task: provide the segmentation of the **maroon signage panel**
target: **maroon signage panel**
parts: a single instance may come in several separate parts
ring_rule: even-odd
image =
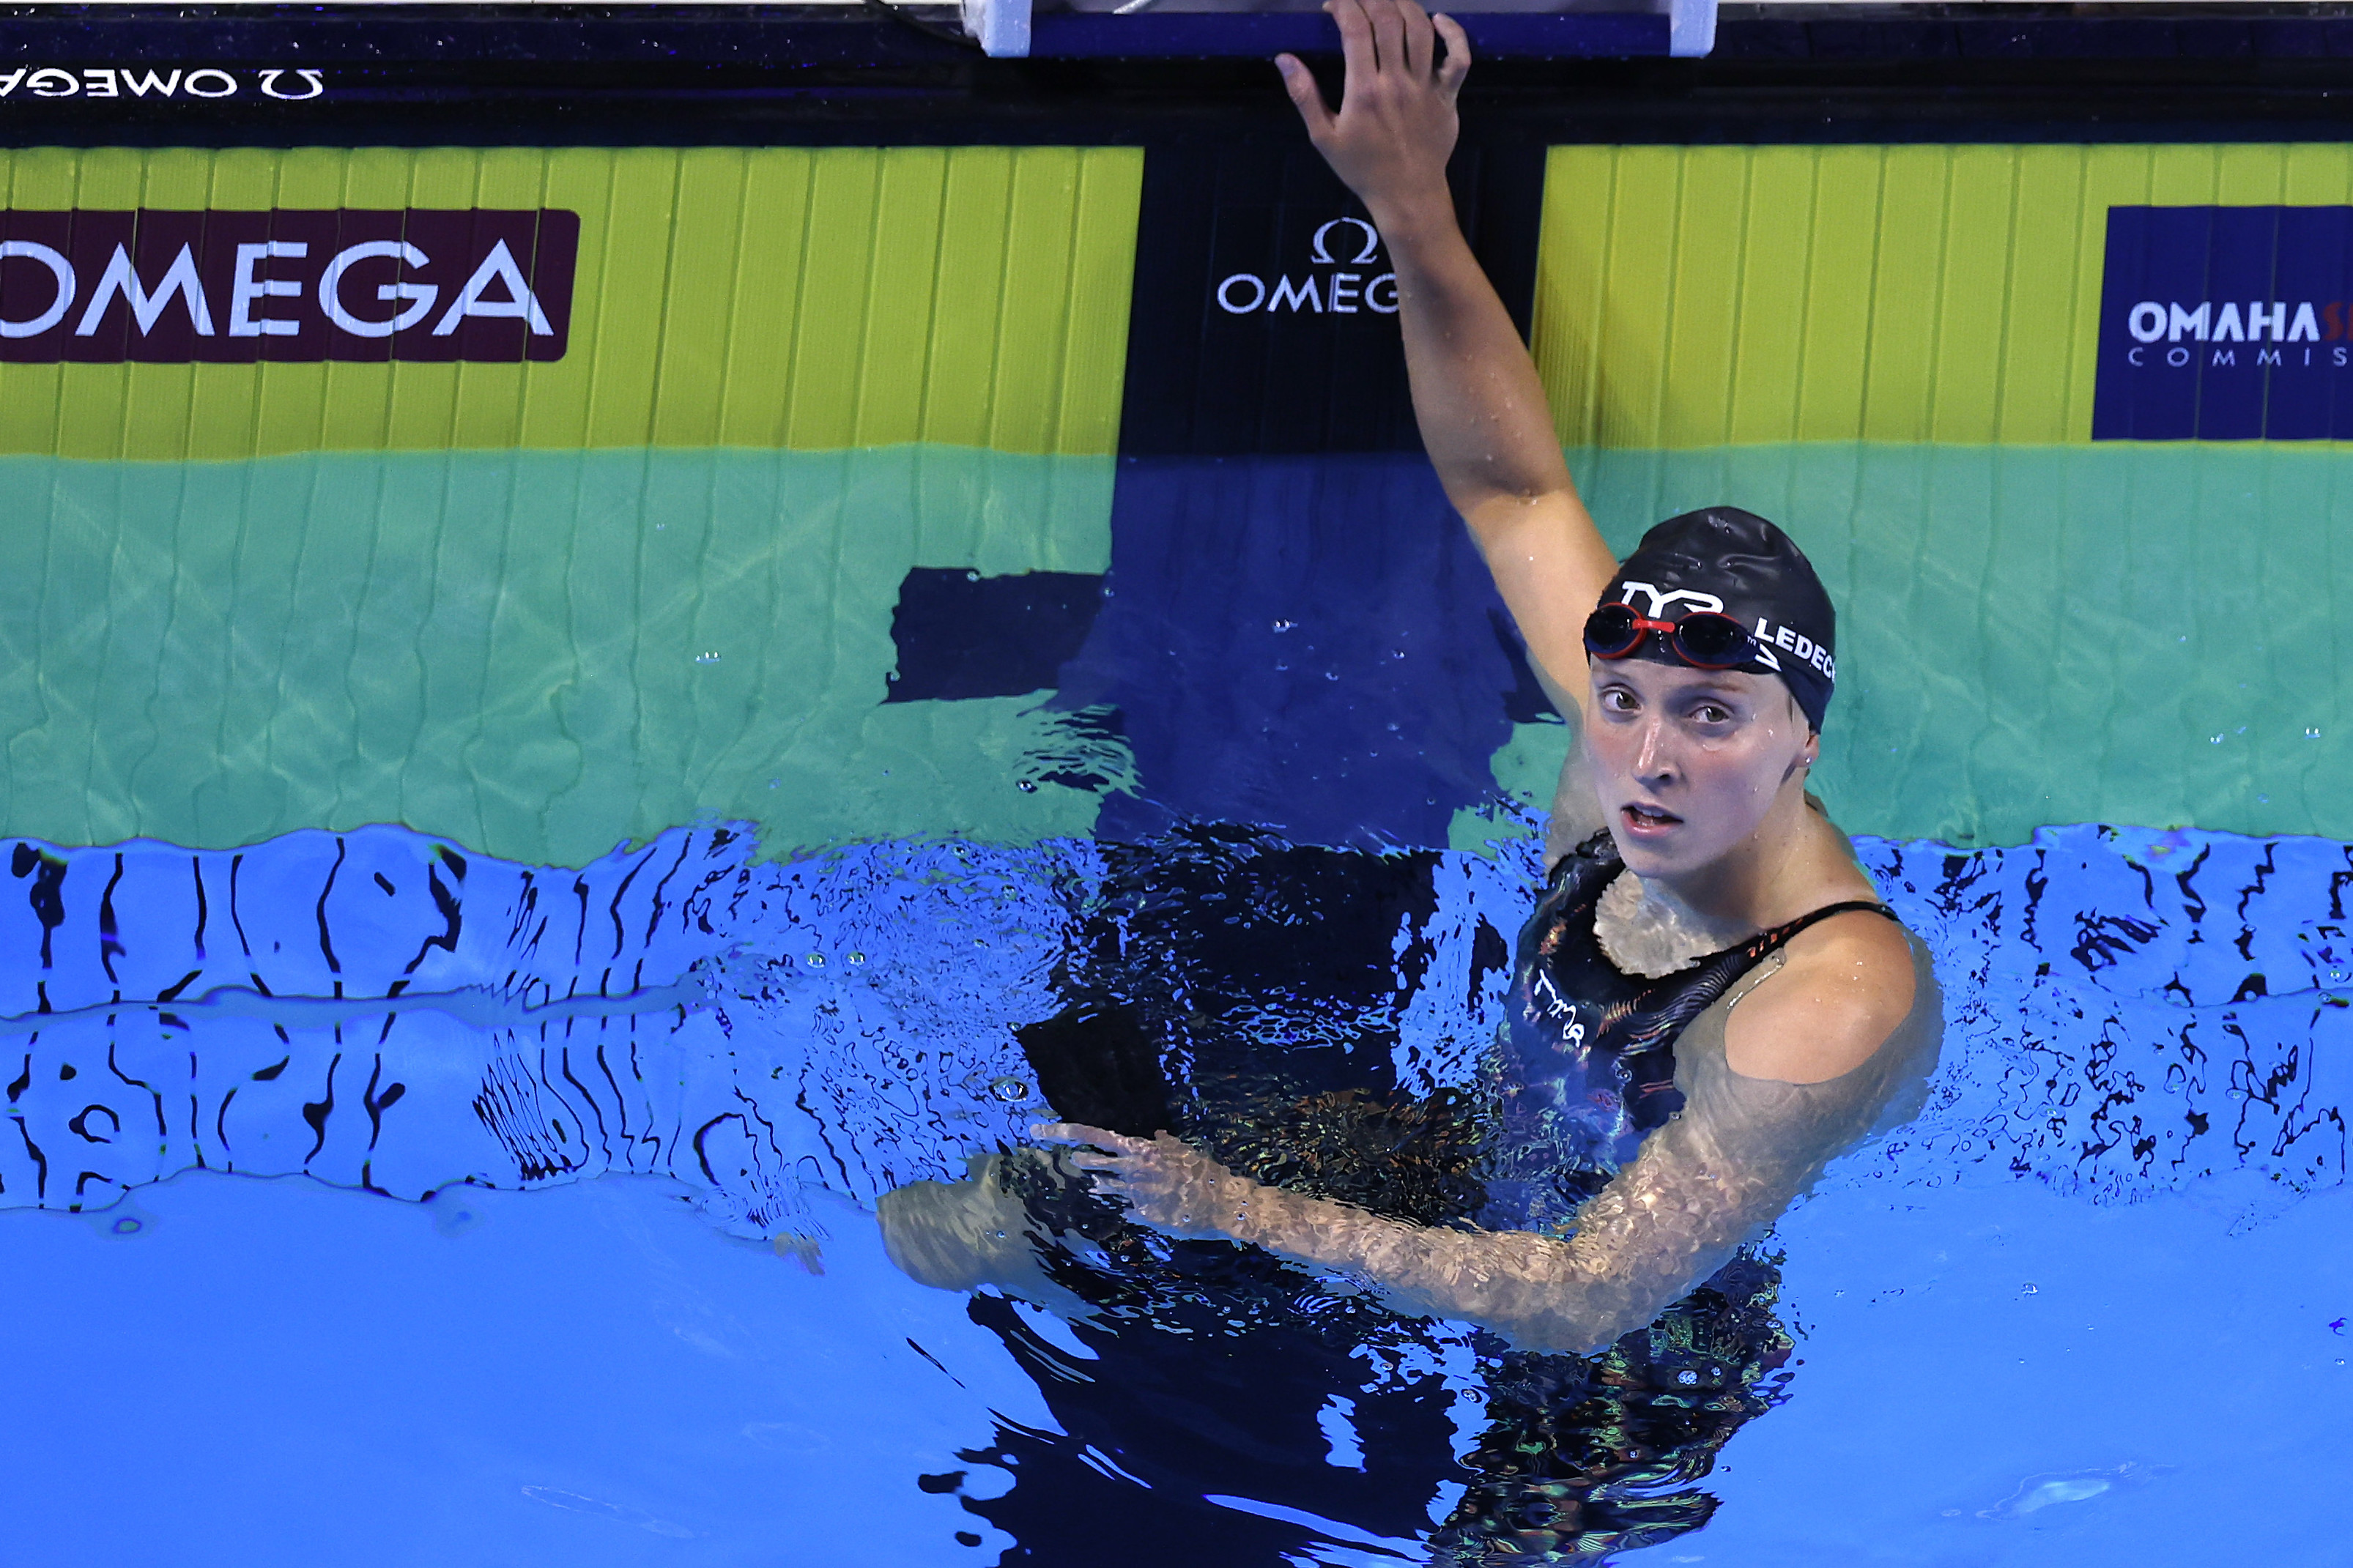
[[[215,363],[353,361],[554,361],[565,355],[579,237],[578,214],[563,209],[141,211],[0,211],[0,362]]]

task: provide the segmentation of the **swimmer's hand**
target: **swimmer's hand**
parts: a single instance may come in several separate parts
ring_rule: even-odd
[[[1342,106],[1336,114],[1329,110],[1313,76],[1294,56],[1282,54],[1274,60],[1313,142],[1340,177],[1367,205],[1383,231],[1405,220],[1417,205],[1439,201],[1452,216],[1444,173],[1459,132],[1455,100],[1472,58],[1467,36],[1451,16],[1430,17],[1415,0],[1324,0],[1342,35],[1345,75]],[[1436,60],[1438,39],[1446,45],[1443,62]]]
[[[1033,1126],[1031,1134],[1041,1142],[1078,1146],[1070,1163],[1089,1173],[1096,1192],[1124,1201],[1134,1221],[1179,1239],[1240,1239],[1234,1233],[1261,1185],[1234,1173],[1166,1132],[1146,1141],[1078,1123],[1050,1123]]]

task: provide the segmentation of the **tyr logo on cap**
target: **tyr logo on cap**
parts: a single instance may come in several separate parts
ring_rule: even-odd
[[[1683,589],[1662,590],[1651,584],[1628,580],[1620,584],[1621,601],[1652,619],[1664,618],[1670,606],[1679,603],[1688,604],[1694,611],[1724,613],[1724,601],[1716,595],[1694,590]],[[1639,594],[1648,601],[1647,606],[1635,605],[1632,595]]]

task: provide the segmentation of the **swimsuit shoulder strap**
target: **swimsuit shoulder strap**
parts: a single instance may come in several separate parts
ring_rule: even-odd
[[[1836,915],[1854,911],[1876,912],[1902,927],[1901,916],[1883,902],[1870,899],[1835,902],[1817,909],[1793,921],[1763,932],[1757,941],[1757,952],[1759,957],[1782,946],[1810,927]]]

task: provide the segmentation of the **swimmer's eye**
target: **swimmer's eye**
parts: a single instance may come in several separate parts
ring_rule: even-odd
[[[1711,725],[1729,723],[1734,716],[1729,710],[1715,703],[1703,703],[1693,709],[1693,716],[1699,722]]]
[[[1639,702],[1631,692],[1622,688],[1612,687],[1604,689],[1599,699],[1601,706],[1606,710],[1617,712],[1630,712],[1638,710]]]

